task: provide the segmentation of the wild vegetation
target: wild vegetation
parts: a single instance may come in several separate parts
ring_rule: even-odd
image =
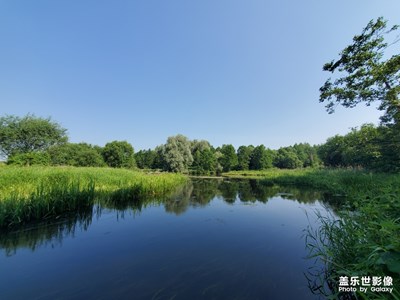
[[[140,197],[150,197],[159,196],[167,193],[186,181],[186,177],[179,174],[151,174],[123,169],[97,168],[51,167],[17,167],[5,166],[0,169],[0,227],[9,227],[31,221],[57,217],[69,212],[78,214],[92,209],[93,204],[99,201],[122,201],[128,197],[132,199]]]

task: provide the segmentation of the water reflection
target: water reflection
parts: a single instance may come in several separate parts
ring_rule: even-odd
[[[180,187],[170,195],[158,198],[139,199],[130,195],[128,190],[117,191],[99,200],[100,204],[77,214],[65,216],[61,219],[53,219],[21,228],[8,232],[0,232],[0,247],[7,256],[15,254],[20,247],[34,251],[41,246],[49,246],[53,247],[62,245],[62,240],[67,237],[73,237],[77,231],[86,231],[91,224],[94,217],[100,218],[103,213],[112,211],[117,212],[117,218],[123,218],[127,215],[139,215],[143,209],[149,206],[163,206],[166,212],[182,216],[190,207],[203,207],[208,205],[214,198],[218,198],[229,204],[239,201],[246,203],[260,202],[265,203],[276,197],[307,204],[319,201],[325,202],[334,211],[338,204],[330,196],[311,189],[300,189],[293,187],[272,186],[261,180],[217,179],[193,179],[187,184]]]
[[[61,219],[54,219],[28,226],[22,229],[21,228],[8,232],[0,232],[0,249],[4,249],[6,256],[10,256],[16,253],[17,249],[22,248],[27,248],[33,251],[42,246],[49,246],[53,247],[62,245],[63,239],[67,237],[73,237],[77,231],[86,231],[92,223],[93,215],[93,210],[91,207],[79,213],[80,214],[69,215]]]

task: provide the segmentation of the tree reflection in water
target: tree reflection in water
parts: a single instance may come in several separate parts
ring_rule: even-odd
[[[301,203],[313,203],[318,200],[322,201],[334,211],[340,204],[340,198],[336,198],[311,189],[301,189],[290,186],[283,187],[279,186],[272,186],[261,180],[225,179],[193,179],[189,182],[172,193],[159,197],[137,198],[135,194],[126,189],[103,195],[99,200],[99,204],[89,208],[78,214],[71,214],[18,228],[8,232],[3,230],[0,235],[0,249],[4,249],[5,255],[14,255],[19,248],[27,248],[33,251],[40,246],[47,245],[54,247],[62,244],[63,237],[75,236],[76,230],[87,230],[91,224],[93,216],[100,217],[103,213],[111,210],[117,212],[117,218],[123,218],[128,215],[137,215],[149,205],[163,205],[166,212],[180,215],[186,212],[190,207],[203,207],[209,204],[214,198],[221,199],[227,203],[232,204],[238,201],[245,202],[258,202],[267,203],[271,198],[278,197]]]

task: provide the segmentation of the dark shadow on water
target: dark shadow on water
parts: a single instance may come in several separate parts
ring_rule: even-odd
[[[89,206],[86,210],[82,210],[78,213],[74,214],[69,214],[59,218],[52,218],[44,221],[32,223],[21,228],[21,227],[14,228],[10,231],[0,231],[0,249],[4,249],[5,254],[9,256],[16,254],[17,249],[24,248],[34,251],[38,248],[44,246],[49,246],[54,247],[62,245],[63,239],[67,237],[73,237],[77,231],[86,231],[92,223],[93,216],[95,213],[93,208]]]

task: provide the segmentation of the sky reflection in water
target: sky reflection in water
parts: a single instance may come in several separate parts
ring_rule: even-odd
[[[52,299],[56,298],[75,299],[296,299],[318,299],[309,291],[304,273],[314,262],[308,259],[303,236],[303,229],[315,222],[315,209],[325,214],[332,210],[322,204],[323,194],[314,191],[277,187],[269,187],[256,180],[194,180],[191,184],[184,187],[167,199],[122,204],[117,207],[98,207],[82,215],[25,229],[12,233],[0,235],[0,247],[2,251],[0,258],[0,289],[3,299]]]

